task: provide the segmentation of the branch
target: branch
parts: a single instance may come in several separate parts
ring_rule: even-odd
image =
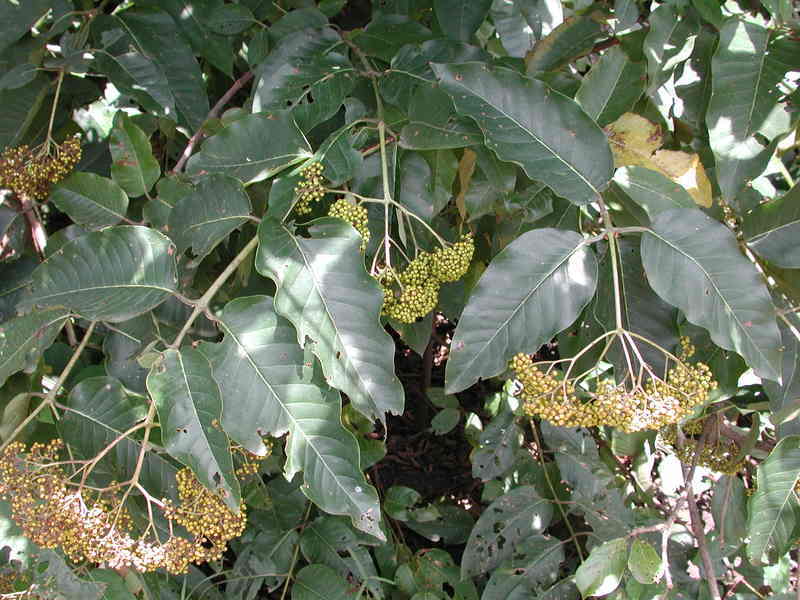
[[[710,594],[713,600],[722,600],[718,585],[712,560],[707,546],[703,521],[696,500],[693,489],[693,477],[698,459],[701,454],[712,423],[708,421],[705,426],[696,448],[693,463],[690,469],[684,469],[684,475],[686,479],[686,495],[690,516],[692,531],[697,543]],[[679,428],[677,440],[680,448],[683,450],[685,439]]]
[[[210,111],[204,121],[217,118],[222,109],[240,89],[250,81],[253,77],[253,71],[248,71],[237,80],[233,84],[229,90],[223,95]],[[202,125],[190,139],[179,160],[172,171],[174,173],[180,173],[191,155],[196,145],[204,135],[204,129]]]
[[[199,316],[207,310],[211,300],[217,292],[238,267],[258,245],[258,236],[254,236],[217,278],[202,297],[194,303],[194,309],[181,330],[175,340],[170,346],[172,348],[178,348],[194,322]]]

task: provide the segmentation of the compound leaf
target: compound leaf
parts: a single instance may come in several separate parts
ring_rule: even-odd
[[[516,239],[494,258],[474,289],[463,312],[454,336],[446,373],[446,391],[451,394],[465,389],[481,378],[492,377],[503,372],[512,356],[519,352],[533,352],[574,321],[594,294],[597,282],[597,259],[576,232],[547,228],[527,232]]]
[[[519,164],[529,177],[544,182],[558,195],[578,204],[594,201],[613,175],[613,160],[605,134],[580,108],[573,100],[553,90],[543,83],[504,68],[491,68],[479,63],[437,64],[431,65],[443,88],[453,99],[457,112],[475,120],[483,132],[487,145],[501,160]]]
[[[382,540],[386,539],[379,527],[380,511],[377,493],[367,482],[360,470],[360,459],[357,441],[341,424],[341,403],[338,392],[327,387],[316,373],[313,357],[298,346],[296,332],[289,322],[277,314],[271,298],[264,296],[239,297],[227,304],[220,316],[220,325],[225,335],[221,344],[202,344],[199,349],[209,358],[225,407],[222,418],[222,428],[231,438],[253,453],[265,454],[261,435],[280,436],[287,433],[285,474],[289,480],[299,471],[304,473],[303,493],[326,512],[349,516],[356,527]]]
[[[175,248],[167,237],[149,228],[137,226],[118,226],[86,234],[66,244],[40,265],[32,274],[32,295],[25,301],[26,305],[62,306],[68,308],[88,319],[121,322],[150,310],[165,300],[177,287],[177,271],[174,256]]]
[[[213,377],[210,362],[198,350],[187,348],[182,350],[167,349],[162,356],[161,360],[152,367],[147,379],[147,388],[157,408],[163,444],[168,453],[191,469],[202,484],[210,490],[221,490],[226,503],[233,510],[238,510],[240,502],[239,483],[235,475],[228,439],[220,425],[223,409],[218,386]]]
[[[259,228],[259,246],[256,257],[256,268],[261,274],[274,280],[278,288],[275,298],[276,311],[291,321],[297,330],[297,338],[301,345],[310,340],[310,347],[320,360],[328,383],[346,394],[357,409],[368,418],[384,420],[386,411],[398,415],[403,409],[403,391],[394,372],[394,345],[379,321],[382,299],[381,287],[366,271],[359,249],[361,237],[350,225],[337,219],[324,219],[316,222],[317,237],[305,238],[295,235],[284,225],[272,219],[264,219]]]
[[[666,301],[682,310],[689,321],[708,330],[714,343],[723,348],[738,351],[759,376],[777,380],[781,366],[780,336],[775,317],[775,310],[765,284],[753,265],[739,251],[735,237],[727,227],[696,209],[675,208],[661,212],[652,219],[652,230],[642,237],[642,261],[651,287]]]

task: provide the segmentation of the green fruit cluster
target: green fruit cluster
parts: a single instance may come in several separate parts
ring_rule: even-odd
[[[312,202],[317,201],[325,195],[322,172],[324,167],[318,162],[314,162],[303,168],[300,173],[303,179],[295,186],[294,191],[298,198],[293,210],[299,215],[305,215],[310,213],[312,208]]]
[[[560,372],[549,363],[535,363],[527,354],[517,354],[510,363],[522,388],[520,394],[524,414],[543,418],[558,426],[567,427],[589,427],[607,425],[629,433],[644,430],[658,430],[670,424],[676,423],[693,412],[694,407],[705,402],[710,391],[717,387],[710,370],[705,364],[689,365],[681,362],[668,370],[666,380],[650,376],[634,385],[617,384],[613,379],[598,380],[593,386],[581,385],[573,379],[565,380]]]
[[[447,248],[439,249],[432,253],[421,252],[399,273],[388,270],[383,273],[379,279],[384,291],[383,314],[403,323],[414,323],[436,308],[441,283],[455,281],[461,278],[467,272],[474,253],[474,241],[470,233],[462,237],[460,241]]]
[[[686,435],[683,448],[679,448],[677,442],[677,425],[672,425],[665,428],[660,432],[661,439],[667,444],[672,447],[677,457],[685,464],[690,465],[697,461],[698,465],[707,467],[714,471],[729,475],[737,474],[744,466],[744,460],[740,458],[741,448],[734,440],[723,438],[705,442],[698,456],[697,446],[699,440],[688,436],[702,434],[703,426],[703,419],[698,419],[685,424],[682,428]]]
[[[75,167],[79,161],[81,156],[80,140],[75,137],[67,139],[61,146],[54,146],[54,153],[44,152],[31,149],[26,145],[6,148],[0,155],[0,187],[8,189],[15,193],[18,197],[40,200],[46,199],[50,192],[51,186],[65,178]]]
[[[361,234],[362,240],[360,250],[364,252],[370,239],[370,232],[368,226],[368,212],[366,207],[362,205],[357,205],[352,203],[346,199],[342,198],[333,203],[330,207],[328,213],[329,216],[339,218],[349,223]]]

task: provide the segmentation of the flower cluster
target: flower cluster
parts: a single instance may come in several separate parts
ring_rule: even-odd
[[[339,218],[349,223],[361,234],[362,240],[360,248],[362,252],[364,252],[370,239],[370,232],[368,226],[368,212],[366,207],[362,205],[357,205],[348,201],[347,199],[341,198],[331,205],[328,212],[328,216]]]
[[[26,145],[6,148],[0,155],[0,187],[12,190],[17,196],[41,200],[47,198],[50,192],[51,185],[60,181],[72,171],[80,160],[81,154],[80,140],[75,137],[67,139],[61,146],[53,145],[54,152],[32,150]]]
[[[399,273],[389,269],[384,270],[378,278],[384,290],[383,314],[405,323],[412,323],[425,316],[435,308],[438,302],[439,289],[442,283],[455,281],[462,277],[468,269],[474,252],[474,242],[472,235],[468,233],[458,242],[449,247],[438,249],[432,253],[422,251]]]
[[[167,539],[160,540],[152,521],[141,534],[137,533],[134,522],[126,506],[126,494],[120,494],[125,485],[112,485],[100,491],[83,488],[72,481],[65,468],[68,463],[59,461],[64,443],[60,440],[54,440],[46,444],[34,443],[27,452],[23,443],[11,443],[0,456],[0,496],[11,503],[11,516],[28,538],[43,548],[60,549],[73,561],[89,561],[111,569],[130,568],[145,572],[163,568],[174,574],[186,573],[190,563],[200,563],[220,559],[230,540],[243,534],[246,522],[245,507],[242,503],[238,512],[231,511],[220,496],[204,487],[188,468],[177,471],[178,501],[147,499],[149,510],[151,503],[159,507],[168,521],[170,534]],[[186,538],[173,529],[175,524],[182,526],[190,535]]]
[[[322,172],[324,167],[318,162],[308,164],[299,172],[303,178],[295,187],[294,191],[298,198],[294,208],[297,215],[305,215],[310,213],[312,209],[312,202],[317,201],[325,195]]]
[[[528,416],[539,416],[559,426],[572,427],[612,426],[627,432],[646,430],[657,430],[677,422],[691,414],[694,408],[707,400],[710,391],[717,388],[709,367],[701,363],[691,365],[672,357],[666,360],[671,365],[664,378],[658,376],[648,367],[619,375],[616,379],[604,378],[589,381],[581,376],[569,377],[570,368],[565,373],[555,367],[562,361],[534,363],[530,356],[518,353],[511,361],[511,365],[522,388],[520,392],[523,410]],[[641,355],[637,350],[628,355]]]

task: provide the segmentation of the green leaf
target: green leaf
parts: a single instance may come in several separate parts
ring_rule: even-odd
[[[70,313],[60,308],[51,308],[44,310],[39,310],[27,315],[14,318],[0,324],[0,386],[4,385],[9,376],[24,369],[35,366],[41,355],[54,341],[68,317]]]
[[[636,580],[643,584],[652,584],[657,582],[662,577],[664,566],[659,553],[654,549],[652,545],[640,538],[636,538],[631,545],[630,553],[628,557],[628,567]]]
[[[251,11],[245,6],[238,4],[223,4],[215,9],[209,16],[205,23],[210,30],[223,35],[236,35],[243,32],[252,26],[257,23]]]
[[[404,126],[400,134],[400,143],[403,148],[419,150],[457,148],[476,145],[483,143],[483,134],[473,121],[457,117],[450,96],[438,87],[420,85],[411,98],[408,111],[409,123]]]
[[[722,551],[726,553],[738,550],[747,536],[747,499],[746,490],[743,482],[738,476],[722,475],[714,485],[711,503],[711,510],[722,547]]]
[[[386,539],[379,527],[380,509],[376,491],[368,484],[359,468],[359,452],[356,440],[341,424],[341,404],[337,391],[329,389],[314,372],[313,358],[298,347],[296,332],[289,323],[275,312],[271,298],[265,296],[239,297],[226,305],[220,316],[220,325],[225,335],[221,344],[203,344],[200,348],[212,364],[213,374],[219,385],[225,409],[222,418],[223,429],[231,438],[253,453],[264,455],[262,435],[280,436],[287,433],[285,475],[290,479],[301,470],[304,475],[303,493],[327,513],[349,515],[356,527],[382,540]]]
[[[33,81],[18,89],[0,91],[0,105],[4,108],[0,113],[0,149],[9,146],[18,145],[23,139],[50,90],[49,81],[45,76],[39,75]],[[0,23],[4,23],[1,16]]]
[[[530,178],[542,181],[559,195],[577,204],[583,204],[594,201],[613,175],[613,159],[604,133],[572,100],[548,88],[545,84],[504,68],[491,68],[478,63],[444,65],[436,64],[433,68],[443,88],[453,99],[458,113],[474,119],[482,130],[488,147],[502,160],[519,164]]]
[[[437,413],[431,421],[431,428],[436,435],[445,435],[458,425],[461,415],[460,410],[453,408],[445,408]]]
[[[604,16],[598,11],[592,14],[583,16],[571,16],[566,19],[536,44],[532,50],[525,57],[526,71],[530,76],[541,72],[557,70],[572,61],[591,52],[595,43],[603,34]]]
[[[732,232],[725,226],[696,209],[670,209],[660,213],[652,220],[652,230],[642,237],[642,261],[651,287],[666,301],[682,310],[689,321],[708,330],[714,343],[723,348],[737,351],[760,377],[778,380],[781,362],[780,337],[775,318],[775,310],[764,282],[752,263],[742,255]]]
[[[583,79],[574,99],[587,114],[600,125],[604,126],[616,120],[623,114],[631,109],[641,96],[645,88],[645,74],[646,70],[644,62],[632,62],[625,52],[618,46],[614,46],[606,52]]]
[[[364,534],[358,535],[347,522],[338,517],[322,516],[303,529],[300,541],[301,550],[306,561],[311,564],[324,564],[350,580],[355,584],[366,583],[366,588],[377,598],[383,598],[381,583],[375,580],[378,574],[368,549],[363,545],[365,541],[372,544],[371,539],[364,540]]]
[[[223,173],[240,179],[245,185],[268,178],[287,167],[311,156],[311,150],[307,141],[288,111],[277,111],[266,114],[253,114],[237,120],[227,125],[218,133],[205,141],[200,152],[192,156],[187,163],[187,172],[192,174]]]
[[[180,254],[191,247],[192,252],[198,261],[209,253],[233,231],[248,221],[251,211],[250,200],[239,180],[224,174],[214,174],[200,179],[192,193],[181,198],[169,214],[169,230]]]
[[[142,394],[146,393],[146,377],[149,371],[140,365],[137,359],[148,343],[152,341],[155,336],[153,314],[144,314],[130,320],[116,324],[113,331],[108,331],[103,340],[103,352],[105,356],[105,368],[107,373],[121,382],[127,389]]]
[[[778,88],[787,71],[800,68],[800,54],[797,43],[784,34],[769,30],[759,24],[731,18],[724,23],[720,31],[720,41],[712,61],[712,93],[706,118],[711,146],[716,162],[716,173],[723,198],[732,200],[744,186],[763,171],[774,149],[772,146],[764,147],[758,140],[761,135],[769,141],[791,128],[792,119],[788,108],[779,101],[782,94]]]
[[[87,172],[75,172],[70,177],[54,186],[49,198],[59,210],[66,213],[76,224],[89,228],[99,229],[107,226],[114,225],[125,219],[128,206],[128,197],[123,189],[112,180]]]
[[[142,54],[152,59],[167,81],[179,115],[192,131],[198,130],[206,118],[209,108],[208,99],[200,67],[192,52],[191,48],[183,39],[169,15],[160,11],[132,10],[122,11],[117,19]]]
[[[341,37],[328,27],[319,29],[306,28],[283,38],[278,45],[259,66],[256,72],[257,80],[253,97],[253,112],[273,111],[290,108],[301,129],[307,131],[336,114],[355,84],[354,70],[348,58],[333,49],[341,45]]]
[[[516,454],[521,444],[522,433],[516,422],[512,411],[504,410],[497,415],[480,435],[478,445],[471,458],[473,476],[483,481],[488,481],[505,473],[514,463]]]
[[[780,198],[757,206],[753,211],[744,218],[743,227],[748,246],[758,254],[776,266],[793,269],[800,268],[800,246],[797,242],[800,237],[800,184],[797,184]]]
[[[788,436],[780,441],[767,458],[757,469],[757,483],[756,490],[749,502],[748,534],[750,539],[747,548],[747,554],[753,564],[771,564],[787,551],[794,541],[793,532],[797,522],[798,504],[795,488],[800,476],[800,436]]]
[[[770,406],[773,421],[777,426],[779,440],[787,434],[800,433],[800,421],[796,418],[789,420],[784,417],[787,412],[794,412],[793,408],[800,398],[800,341],[790,326],[781,320],[779,324],[783,349],[780,376],[780,384],[775,381],[763,380],[764,389],[770,400]],[[786,315],[795,330],[800,324],[795,316]]]
[[[190,43],[194,52],[205,57],[217,68],[228,75],[232,75],[233,60],[235,53],[230,39],[211,30],[209,20],[211,16],[218,7],[222,5],[222,0],[206,0],[187,3],[187,0],[148,0],[149,5],[155,8],[159,8],[169,13],[177,27]]]
[[[550,523],[552,512],[552,504],[539,496],[533,486],[520,486],[499,497],[484,511],[472,530],[463,555],[461,567],[461,577],[465,578],[489,572],[512,555],[515,545],[544,530]]]
[[[153,155],[151,146],[147,135],[122,111],[118,111],[114,118],[114,122],[109,141],[109,148],[112,156],[111,175],[115,182],[131,197],[137,197],[147,194],[160,176],[160,167]]]
[[[6,263],[0,264],[0,324],[17,315],[17,305],[23,297],[30,282],[31,273],[39,264],[38,260],[28,256]]]
[[[642,50],[647,60],[648,94],[651,95],[667,81],[675,71],[676,67],[688,59],[692,52],[696,38],[701,25],[689,10],[685,16],[676,5],[665,3],[653,10],[649,17],[650,27],[644,41]]]
[[[560,0],[531,1],[527,0],[514,0],[510,2],[494,2],[490,11],[491,17],[503,46],[511,57],[524,58],[528,52],[532,50],[536,42],[546,36],[563,21],[563,8]]]
[[[628,197],[645,210],[651,219],[661,212],[675,208],[695,208],[696,204],[685,188],[671,180],[663,174],[641,166],[631,166],[617,169],[614,175],[614,184],[620,188]]]
[[[293,235],[287,227],[271,219],[264,219],[259,227],[259,245],[255,264],[259,273],[274,280],[278,288],[275,298],[275,307],[278,313],[290,320],[296,328],[298,342],[302,345],[310,338],[310,348],[320,360],[329,384],[345,393],[360,412],[369,418],[384,421],[386,412],[398,415],[403,409],[403,390],[394,372],[394,345],[378,319],[383,301],[380,286],[366,271],[359,249],[361,236],[348,224],[336,219],[317,220],[316,238],[305,238]]]
[[[162,302],[177,289],[177,271],[174,256],[174,246],[165,236],[149,228],[136,226],[117,226],[84,235],[66,244],[37,268],[32,275],[32,293],[25,304],[68,308],[88,319],[121,322],[150,310]]]
[[[561,540],[540,535],[535,535],[516,544],[513,555],[494,570],[480,600],[522,600],[536,596],[534,590],[543,585],[556,583],[560,566],[564,559],[563,544]]]
[[[226,503],[233,511],[238,511],[241,498],[227,437],[220,427],[223,407],[218,386],[212,375],[211,365],[205,356],[195,349],[188,348],[181,350],[169,349],[163,353],[161,360],[153,366],[147,379],[147,388],[157,408],[163,444],[168,453],[191,469],[199,480],[208,490],[220,490]]]
[[[626,538],[617,538],[594,548],[588,557],[578,568],[575,574],[575,582],[583,597],[605,595],[611,593],[618,587],[625,569],[628,550],[628,542]]]
[[[114,55],[109,52],[101,52],[96,55],[95,63],[97,70],[108,77],[109,81],[123,93],[129,95],[137,101],[148,110],[159,116],[177,120],[176,101],[165,74],[155,61],[139,52],[125,52]]]
[[[434,9],[437,20],[444,33],[452,39],[465,42],[469,42],[475,32],[484,21],[492,4],[492,0],[434,0]]]
[[[395,14],[383,14],[379,12],[366,28],[353,39],[361,50],[368,55],[375,56],[387,62],[391,61],[400,48],[408,44],[419,44],[433,37],[431,31],[419,23],[403,15]]]
[[[52,2],[48,0],[30,0],[23,2],[13,2],[9,1],[0,3],[0,51],[4,50],[23,37],[37,20],[52,8]]]
[[[597,281],[597,263],[594,253],[585,245],[582,237],[575,232],[546,228],[523,233],[494,258],[475,287],[463,312],[454,336],[446,373],[446,391],[451,394],[465,389],[481,378],[493,377],[503,372],[509,360],[518,352],[532,353],[575,320],[594,294]]]
[[[100,600],[104,598],[105,585],[82,580],[75,573],[72,567],[58,554],[54,550],[46,549],[40,552],[37,568],[40,572],[36,575],[43,581],[49,581],[50,585],[44,587],[57,590],[59,596],[65,600]],[[41,567],[46,564],[46,568]]]
[[[344,600],[348,599],[357,600],[357,589],[352,588],[344,578],[329,567],[321,564],[312,564],[302,568],[296,575],[291,594],[292,600],[319,600],[323,597],[327,600]]]

